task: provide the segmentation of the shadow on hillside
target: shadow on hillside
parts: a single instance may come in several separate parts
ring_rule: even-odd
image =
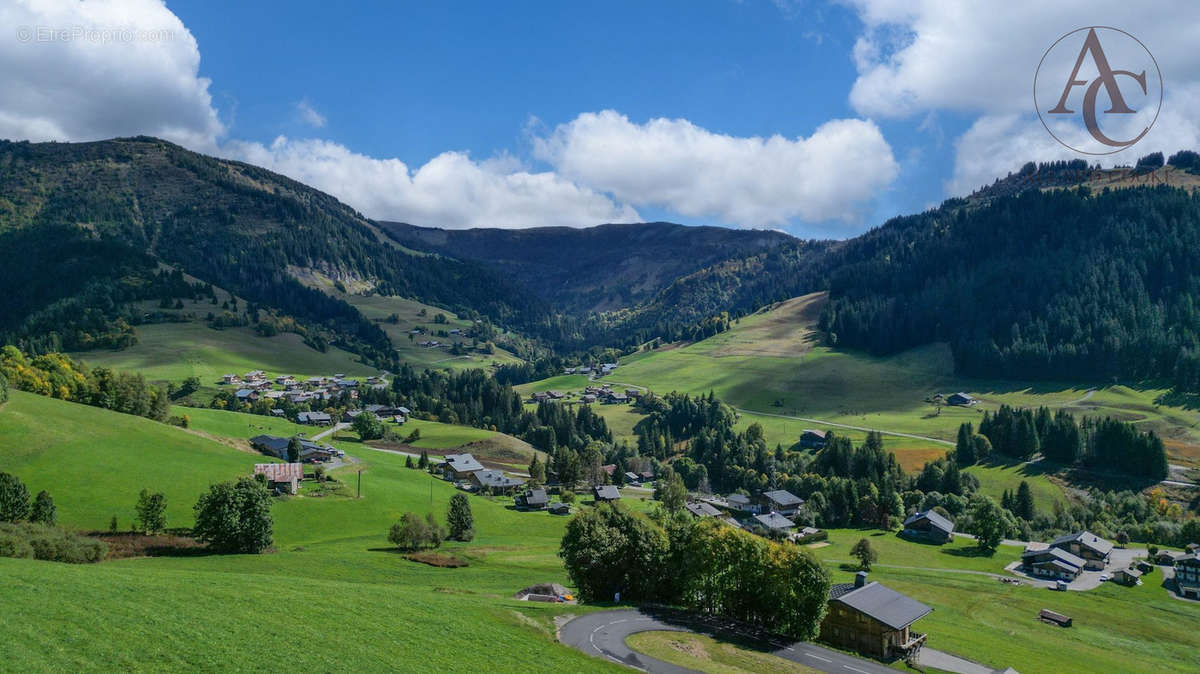
[[[979,464],[984,467],[997,468],[1004,470],[1015,469],[1016,474],[1027,477],[1036,477],[1056,473],[1063,469],[1061,465],[1042,459],[1034,461],[1025,461],[1009,458],[1002,455],[994,455]]]
[[[940,553],[956,557],[967,558],[990,558],[994,556],[995,551],[986,550],[976,545],[968,547],[956,547],[943,549]]]
[[[1200,410],[1200,393],[1194,393],[1178,392],[1173,390],[1160,395],[1154,400],[1154,404],[1184,408],[1190,411]]]

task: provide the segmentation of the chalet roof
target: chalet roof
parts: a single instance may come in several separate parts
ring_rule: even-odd
[[[601,486],[596,486],[592,489],[594,494],[597,499],[610,500],[620,499],[620,493],[617,487],[612,485],[605,485]]]
[[[954,523],[933,510],[922,511],[915,513],[907,518],[902,525],[906,527],[912,523],[923,520],[927,520],[933,526],[947,533],[953,533],[954,529]]]
[[[1043,556],[1047,556],[1075,567],[1076,571],[1083,568],[1086,564],[1085,560],[1063,549],[1052,547],[1053,548],[1031,549],[1026,549],[1022,554],[1022,559]]]
[[[1127,575],[1134,578],[1140,578],[1143,574],[1143,572],[1135,568],[1127,568],[1125,569],[1121,569],[1115,572]]]
[[[503,472],[495,470],[479,470],[474,472],[473,477],[483,486],[493,488],[507,488],[519,486],[524,484],[524,480],[505,475]]]
[[[894,629],[902,629],[930,613],[932,609],[922,603],[877,582],[871,582],[859,588],[855,588],[852,584],[847,588],[845,583],[831,589],[831,600],[840,602]]]
[[[807,435],[812,435],[824,439],[826,436],[826,431],[821,430],[809,429],[804,429],[802,432],[802,436]]]
[[[803,503],[803,500],[796,496],[785,490],[768,491],[763,493],[763,497],[775,504],[781,506],[797,506]]]
[[[750,498],[746,495],[734,493],[728,496],[727,500],[730,504],[739,505],[748,505],[750,502]]]
[[[298,481],[303,479],[303,466],[299,463],[269,463],[265,464],[255,464],[254,469],[254,475],[265,474],[269,482],[289,482],[294,479]]]
[[[685,508],[693,515],[700,518],[707,517],[719,517],[722,513],[710,504],[701,502],[686,503]]]
[[[549,497],[545,489],[530,489],[525,492],[523,496],[524,502],[528,505],[543,505],[549,503]]]
[[[769,529],[784,529],[791,528],[795,526],[794,522],[782,515],[772,512],[773,513],[755,515],[754,518],[765,527]]]
[[[636,473],[631,471],[624,474],[627,481],[636,481],[640,480],[640,476]]]
[[[1114,547],[1112,543],[1087,531],[1082,531],[1077,533],[1065,535],[1053,540],[1050,544],[1051,547],[1056,547],[1074,542],[1089,548],[1101,555],[1108,555]]]
[[[472,454],[467,453],[465,454],[449,454],[444,457],[443,465],[447,465],[457,472],[470,472],[483,470],[483,466],[474,458]]]
[[[570,508],[569,504],[564,503],[560,502],[557,502],[550,505],[549,508],[551,512],[556,512],[564,511],[569,512]]]

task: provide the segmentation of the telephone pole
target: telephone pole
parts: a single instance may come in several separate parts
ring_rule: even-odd
[[[362,471],[360,468],[357,472],[358,476],[357,483],[357,494],[356,498],[361,498],[361,479]]]

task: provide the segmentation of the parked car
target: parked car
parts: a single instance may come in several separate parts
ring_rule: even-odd
[[[1101,574],[1099,577],[1099,581],[1102,582],[1106,582],[1110,580],[1110,576],[1107,574]]]

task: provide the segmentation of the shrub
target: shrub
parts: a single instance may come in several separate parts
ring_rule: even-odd
[[[261,482],[245,477],[232,484],[228,482],[212,485],[207,493],[202,495],[194,507],[196,522],[193,532],[196,539],[206,543],[216,551],[227,553],[259,554],[273,543],[272,533],[273,521],[270,512],[272,501],[270,493]]]
[[[57,521],[56,507],[51,496],[47,492],[43,490],[35,497],[30,516],[30,521],[48,526],[55,526]]]
[[[102,541],[57,528],[33,523],[20,523],[18,524],[0,524],[0,556],[23,558],[34,558],[40,560],[70,563],[95,563],[105,558],[109,547]]]
[[[146,533],[158,533],[165,530],[167,521],[165,512],[166,506],[164,493],[150,493],[147,489],[143,489],[140,493],[135,509],[137,513],[137,521],[141,530]]]
[[[449,539],[466,542],[472,540],[475,534],[473,526],[474,522],[469,499],[465,494],[457,493],[451,496],[447,518],[447,527],[449,531]]]
[[[445,536],[444,532],[434,519],[432,513],[428,514],[423,518],[415,513],[407,512],[402,515],[400,521],[393,525],[389,532],[388,540],[402,550],[416,550],[426,547],[438,548]]]

